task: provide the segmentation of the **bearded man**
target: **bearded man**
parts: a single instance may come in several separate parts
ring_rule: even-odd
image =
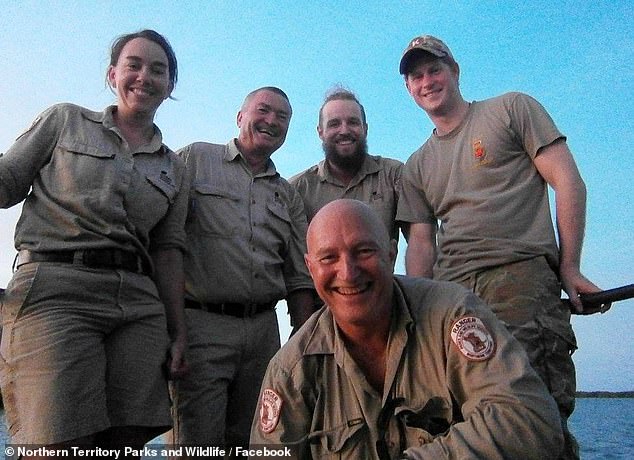
[[[364,108],[353,92],[337,86],[328,92],[320,109],[317,131],[322,143],[326,159],[289,179],[302,197],[308,221],[326,204],[337,199],[353,199],[367,203],[380,217],[392,238],[398,240],[399,225],[395,220],[403,163],[397,160],[368,154],[367,141],[368,127]],[[401,224],[401,231],[405,234],[409,224]]]

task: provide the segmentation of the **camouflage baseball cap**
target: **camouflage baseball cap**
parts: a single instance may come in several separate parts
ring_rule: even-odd
[[[453,61],[453,56],[446,44],[439,39],[430,35],[422,35],[424,36],[419,36],[412,39],[404,51],[401,59],[399,68],[400,74],[405,74],[411,57],[417,50],[428,52],[440,58],[445,57],[450,57]]]

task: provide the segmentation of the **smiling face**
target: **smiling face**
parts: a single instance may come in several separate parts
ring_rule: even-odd
[[[393,286],[392,281],[393,268],[396,255],[396,241],[390,240],[384,225],[369,206],[361,202],[353,200],[338,200],[330,203],[322,208],[311,221],[307,236],[308,253],[304,257],[318,293],[322,299],[328,306],[340,327],[357,326],[372,328],[389,321]]]
[[[167,55],[161,46],[156,43],[145,38],[136,38],[127,42],[121,51],[116,64],[109,67],[108,74],[108,81],[111,87],[116,91],[118,112],[122,114],[138,116],[145,115],[152,118],[160,105],[170,94],[173,88],[170,79]]]
[[[428,53],[423,52],[411,58],[405,78],[406,87],[418,106],[431,116],[442,116],[447,114],[463,100],[459,90],[459,67],[454,61],[448,62],[444,59],[440,59]]]
[[[287,134],[291,116],[291,108],[288,100],[281,95],[271,90],[263,89],[249,96],[237,116],[237,124],[239,128],[238,144],[242,153],[247,156],[260,156],[267,157],[281,147],[285,140]]]
[[[364,119],[359,104],[353,100],[341,99],[336,99],[328,102],[322,107],[320,119],[320,123],[317,128],[319,136],[322,141],[325,154],[328,161],[343,168],[350,166],[360,166],[367,151],[367,125]]]

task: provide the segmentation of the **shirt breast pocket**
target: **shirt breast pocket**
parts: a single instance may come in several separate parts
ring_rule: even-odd
[[[106,158],[110,159],[116,157],[116,152],[111,149],[106,144],[102,145],[89,144],[84,142],[76,141],[69,139],[62,139],[59,144],[58,147],[69,152],[96,158]]]
[[[204,234],[212,235],[216,237],[227,238],[233,237],[239,230],[242,220],[247,226],[245,212],[240,205],[240,197],[230,191],[211,184],[199,183],[193,185],[188,222],[188,226],[190,226],[198,232]]]
[[[101,191],[109,188],[108,184],[116,183],[114,160],[117,154],[107,145],[97,145],[80,142],[69,139],[62,139],[57,146],[51,160],[50,167],[44,167],[40,174],[55,176],[52,183],[58,184],[62,192],[73,193],[79,192],[83,194],[90,190]]]
[[[363,420],[358,420],[358,424],[351,421],[331,429],[316,431],[309,433],[309,441],[311,445],[311,450],[312,458],[317,459],[325,459],[354,460],[365,459],[374,457],[374,453],[369,451],[370,447],[367,442],[363,442],[368,436],[368,428]]]
[[[130,213],[132,213],[132,208],[138,209],[137,218],[146,220],[149,228],[153,227],[162,217],[166,215],[177,194],[178,190],[173,178],[163,171],[159,174],[150,174],[145,176],[145,182],[150,185],[142,187],[142,202],[129,205]]]
[[[288,242],[291,236],[291,231],[292,221],[288,210],[285,204],[276,199],[268,202],[266,206],[269,216],[265,223],[281,241]]]
[[[396,201],[394,193],[373,193],[368,204],[381,218],[384,223],[388,226],[388,230],[392,231],[392,229],[396,214]]]
[[[177,193],[177,188],[174,182],[174,178],[163,172],[159,175],[149,176],[146,177],[147,181],[151,184],[165,196],[169,202],[169,203],[173,203],[175,197]]]

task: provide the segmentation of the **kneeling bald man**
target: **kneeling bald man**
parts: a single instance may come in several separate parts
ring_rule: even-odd
[[[319,210],[308,228],[306,263],[325,306],[311,317],[270,362],[261,390],[260,403],[251,431],[251,449],[290,447],[295,458],[307,459],[338,454],[342,458],[374,459],[511,458],[533,459],[556,458],[564,443],[557,407],[546,388],[530,366],[523,350],[481,300],[458,284],[392,275],[397,249],[380,220],[366,204],[353,200],[336,200]]]

